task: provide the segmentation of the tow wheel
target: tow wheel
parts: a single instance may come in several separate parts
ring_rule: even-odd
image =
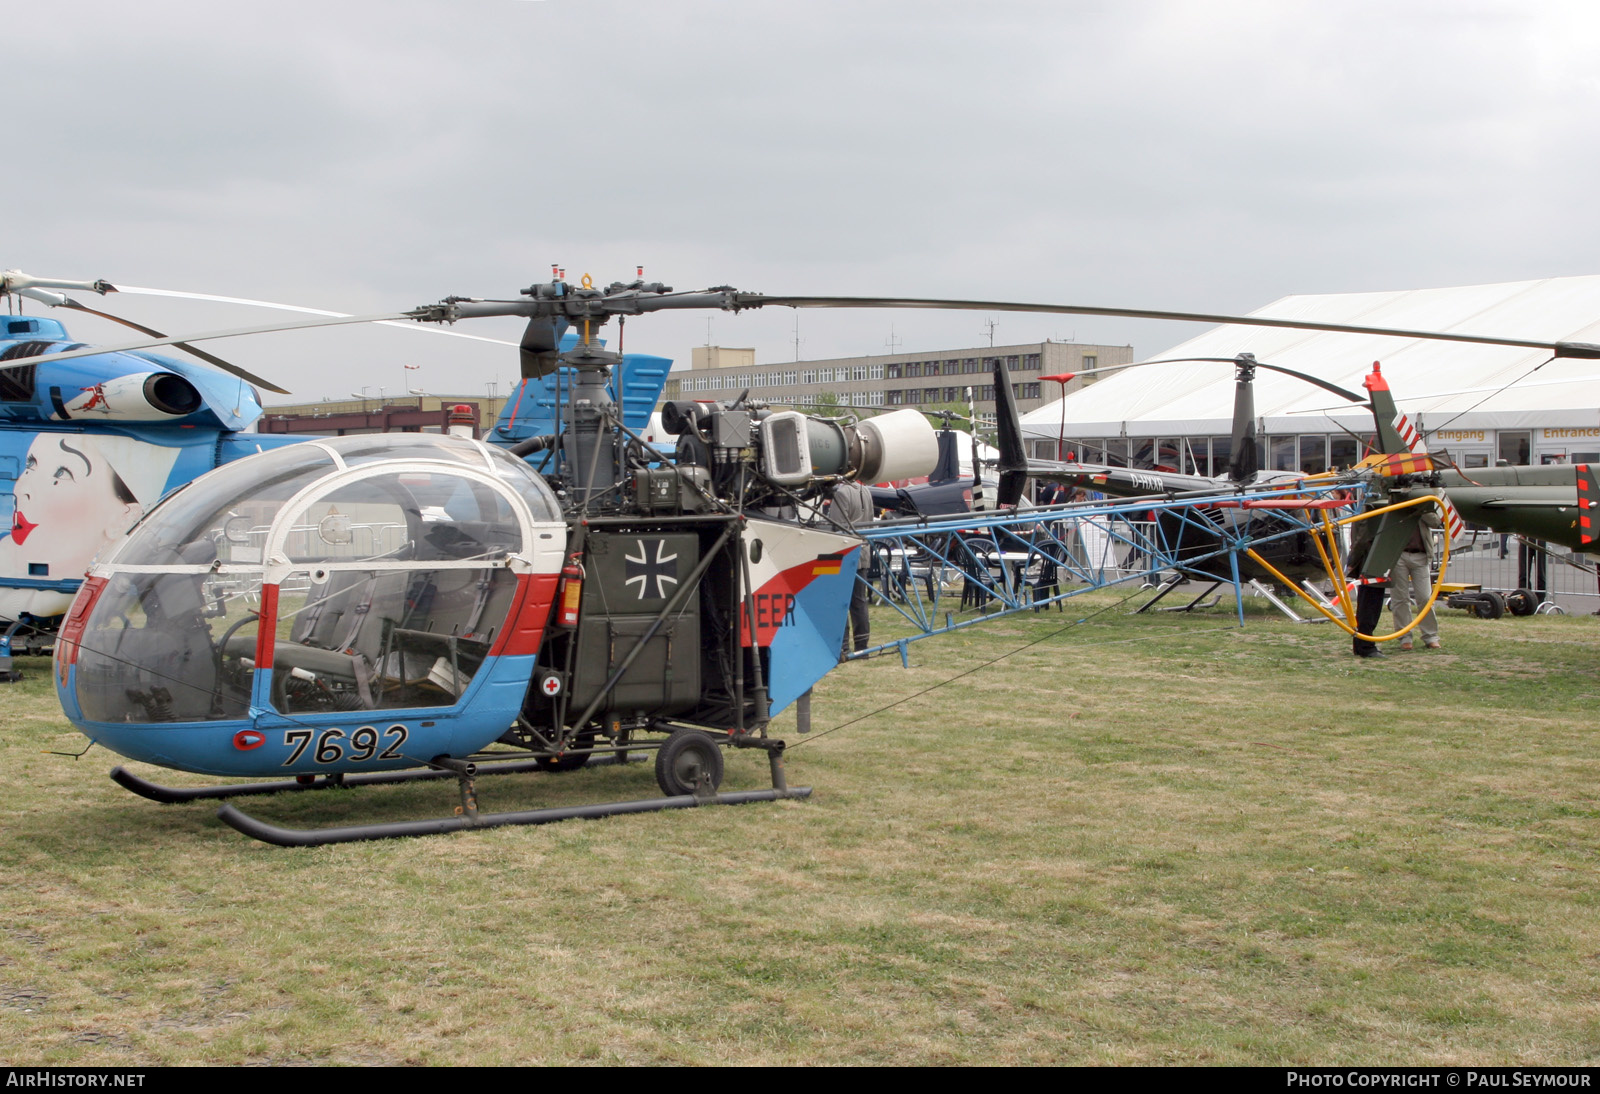
[[[711,789],[715,790],[720,785],[724,768],[723,756],[716,742],[707,733],[690,729],[675,730],[656,755],[656,778],[663,793],[668,796],[693,795],[703,775],[708,776]]]
[[[1536,613],[1539,602],[1536,596],[1528,589],[1519,588],[1505,595],[1506,606],[1514,616],[1527,616]]]
[[[1507,602],[1500,594],[1492,591],[1485,591],[1480,593],[1474,605],[1474,611],[1477,617],[1485,619],[1499,619],[1505,614]]]

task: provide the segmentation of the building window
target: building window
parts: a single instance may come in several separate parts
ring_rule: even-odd
[[[904,375],[909,378],[914,377],[920,377],[922,374],[922,365],[919,361],[905,364],[905,371]]]
[[[1097,355],[1083,355],[1082,358],[1081,368],[1086,369],[1091,369],[1097,367]]]
[[[1288,436],[1275,436],[1268,438],[1269,469],[1277,471],[1297,471],[1297,438],[1293,435]]]
[[[1327,470],[1326,453],[1326,437],[1321,435],[1300,435],[1299,440],[1299,470],[1307,474],[1318,474]]]
[[[868,393],[867,405],[876,407],[885,405],[885,392],[880,390]]]
[[[1010,370],[1017,370],[1019,367],[1019,357],[1015,355],[1011,355],[1005,359],[1006,367]]]
[[[889,364],[887,367],[887,377],[897,379],[901,378],[901,364]]]
[[[1021,398],[1026,399],[1036,399],[1040,398],[1040,390],[1041,386],[1039,382],[1023,383]]]
[[[1355,438],[1344,435],[1335,435],[1330,439],[1329,458],[1331,469],[1345,469],[1353,466],[1360,460],[1359,443]],[[1487,466],[1487,457],[1485,456],[1477,466]],[[1469,461],[1468,466],[1473,466]]]
[[[963,364],[963,372],[968,374],[975,373],[982,371],[979,361],[976,359],[967,359]]]
[[[1526,465],[1531,463],[1531,431],[1500,431],[1497,436],[1498,458],[1513,465]]]
[[[852,379],[856,381],[864,381],[868,379],[868,370],[866,365],[854,366]]]
[[[879,380],[885,378],[885,366],[882,364],[872,364],[869,368],[869,374],[868,378],[872,380]]]
[[[801,382],[808,385],[818,383],[817,370],[813,369],[811,370],[803,370],[801,376]]]
[[[1024,357],[1024,363],[1023,368],[1026,370],[1037,370],[1040,366],[1040,354],[1029,354]],[[1094,358],[1089,358],[1086,360],[1091,360]]]
[[[904,399],[904,394],[903,390],[891,390],[886,393],[888,405],[892,405],[896,406],[903,405]]]

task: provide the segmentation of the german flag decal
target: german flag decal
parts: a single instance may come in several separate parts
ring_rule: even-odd
[[[812,569],[812,577],[840,574],[844,553],[819,555]]]

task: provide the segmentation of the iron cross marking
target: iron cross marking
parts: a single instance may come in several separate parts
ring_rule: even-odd
[[[651,560],[648,546],[642,539],[635,542],[639,555],[625,554],[626,574],[625,585],[630,586],[638,582],[638,599],[663,598],[668,595],[665,586],[679,584],[674,563],[678,556],[674,553],[665,555],[665,540],[655,540],[655,559]],[[649,592],[653,580],[655,584],[655,593]]]

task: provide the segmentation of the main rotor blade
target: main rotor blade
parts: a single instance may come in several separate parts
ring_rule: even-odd
[[[904,298],[780,296],[741,293],[734,296],[737,307],[784,306],[799,308],[878,308],[989,311],[1103,316],[1116,318],[1149,319],[1334,332],[1518,347],[1546,350],[1559,357],[1600,359],[1600,344],[1522,339],[1263,317],[1190,312],[997,301],[983,301]]]
[[[243,305],[322,316],[351,318],[350,313],[341,313],[334,311],[247,298],[144,287],[123,286],[115,290],[125,294],[153,296]],[[401,322],[379,321],[378,325],[431,333],[507,346],[517,346],[515,342],[434,327],[421,326],[413,322]]]
[[[287,390],[255,376],[246,370],[206,351],[185,342],[173,342],[174,346],[224,371],[257,385],[282,394],[291,394]],[[90,308],[75,300],[63,297],[63,303],[58,305],[97,316],[156,338],[166,337],[163,333],[122,317]]]
[[[1297,378],[1364,407],[1368,405],[1367,398],[1305,372],[1252,359],[1249,363],[1252,367],[1266,369]],[[1204,357],[1159,359],[1135,363],[1131,365],[1114,366],[1118,369],[1157,364],[1197,362],[1240,364],[1238,358]]]
[[[176,344],[318,327],[403,320],[409,318],[408,313],[382,313],[377,315],[333,317],[181,336],[160,338],[112,346],[89,347],[38,356],[15,358],[6,363],[10,366],[65,360],[108,353],[129,352]],[[229,369],[248,381],[279,393],[288,394],[285,390],[244,370]]]
[[[9,293],[23,293],[30,289],[64,289],[95,292],[101,295],[118,291],[117,287],[102,279],[92,281],[37,278],[15,269],[0,271],[0,294]]]

